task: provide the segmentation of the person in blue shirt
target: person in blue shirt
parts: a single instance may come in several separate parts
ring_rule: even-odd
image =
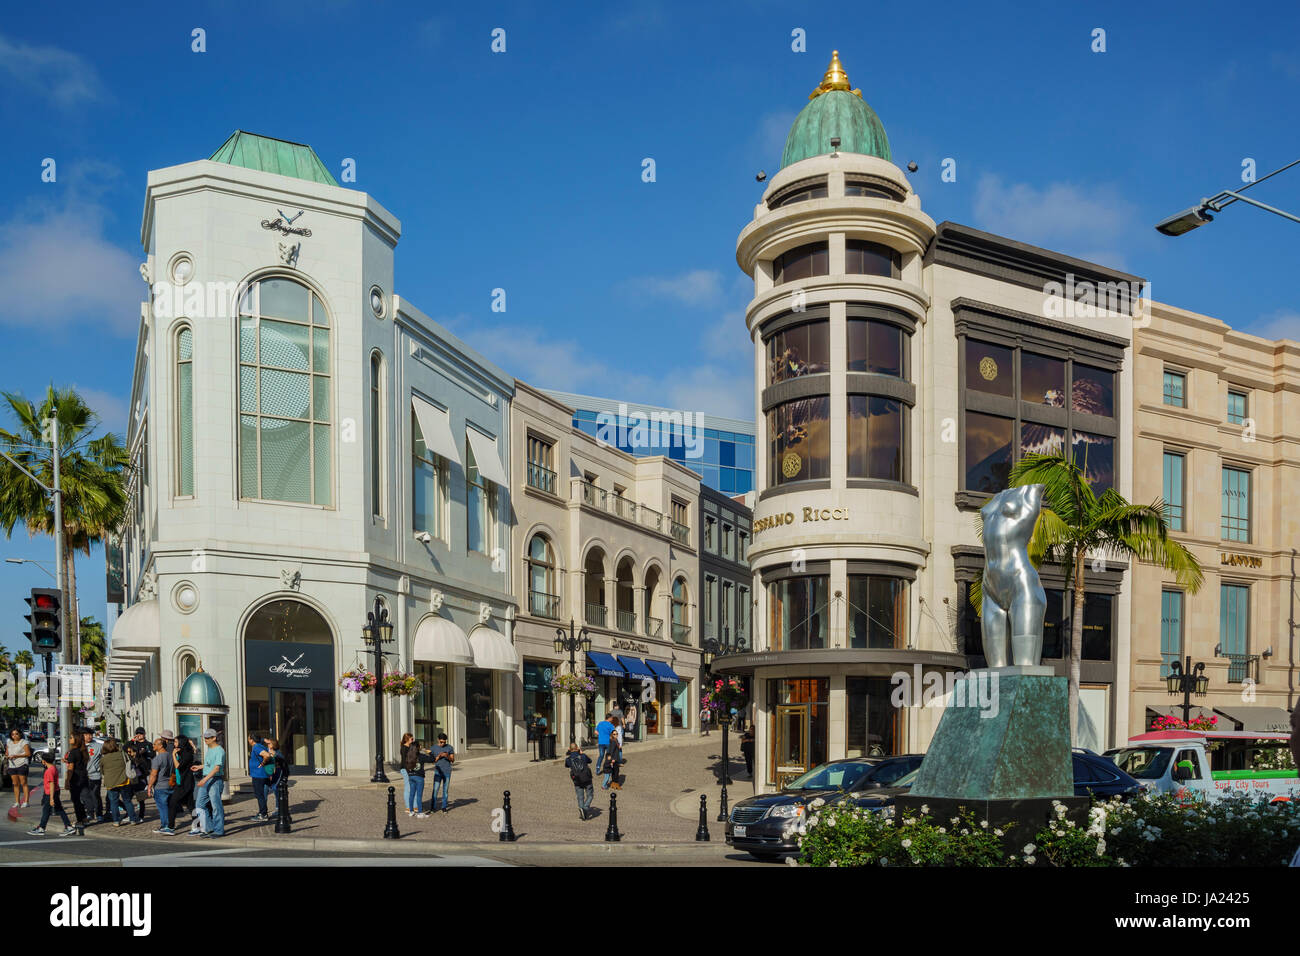
[[[598,769],[603,768],[606,754],[614,727],[611,721],[611,714],[607,713],[604,719],[596,725],[598,749],[598,754],[595,765]]]
[[[256,734],[250,732],[248,736],[249,750],[248,768],[259,812],[254,817],[255,821],[264,822],[268,821],[267,792],[270,780],[264,760],[267,750],[262,741]]]
[[[224,836],[224,810],[221,799],[224,784],[223,771],[225,752],[218,742],[217,732],[209,727],[203,734],[205,747],[203,765],[193,764],[190,770],[204,774],[196,783],[195,788],[203,807],[207,809],[208,827],[199,837],[218,838]]]

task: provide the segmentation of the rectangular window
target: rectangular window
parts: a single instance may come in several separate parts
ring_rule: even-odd
[[[1182,659],[1183,638],[1184,602],[1183,592],[1166,590],[1162,592],[1161,615],[1161,662],[1160,675],[1162,679],[1168,676],[1171,664]]]
[[[887,375],[907,379],[906,350],[910,337],[901,327],[878,320],[848,319],[847,324],[847,370],[851,372],[862,372]]]
[[[789,250],[774,261],[774,278],[777,285],[796,280],[829,274],[829,243],[821,242],[809,244]]]
[[[1112,660],[1112,628],[1114,599],[1112,594],[1086,593],[1085,598],[1082,643],[1082,660],[1107,661]]]
[[[830,440],[830,396],[798,399],[775,406],[768,412],[769,474],[769,485],[773,487],[795,481],[829,478]]]
[[[1243,392],[1229,389],[1227,399],[1227,422],[1235,424],[1243,424],[1247,416],[1247,395]]]
[[[736,641],[744,640],[748,643],[748,614],[750,605],[749,588],[739,587],[737,593],[736,622]]]
[[[776,332],[767,341],[768,369],[768,385],[808,375],[829,372],[829,320],[813,321]]]
[[[732,559],[732,534],[733,530],[731,525],[724,522],[722,525],[721,536],[721,556],[728,559]]]
[[[880,575],[849,575],[848,580],[848,605],[849,647],[856,649],[892,649],[905,647],[906,641],[906,583],[904,579]]]
[[[466,504],[467,526],[467,550],[491,555],[495,539],[496,485],[482,476],[476,463],[471,443],[466,439]]]
[[[716,548],[714,534],[714,530],[716,522],[714,518],[705,516],[705,547],[711,552],[716,553]]]
[[[1068,652],[1067,613],[1065,602],[1067,595],[1065,591],[1054,589],[1046,589],[1046,611],[1044,621],[1043,659],[1063,659]]]
[[[768,584],[768,599],[770,616],[769,639],[771,650],[821,649],[827,646],[828,620],[828,577],[824,575],[790,577]]]
[[[1007,482],[1012,463],[1014,421],[1010,419],[967,411],[965,419],[966,490],[993,494],[1007,487]]]
[[[904,481],[905,430],[907,417],[906,406],[900,401],[877,396],[848,395],[848,476],[898,482]]]
[[[1249,646],[1249,607],[1250,587],[1246,585],[1222,584],[1220,603],[1220,642],[1222,655],[1230,659],[1228,683],[1243,683],[1246,672],[1246,658]]]
[[[845,245],[845,273],[875,275],[898,278],[901,270],[901,254],[887,246],[865,240],[847,239]]]
[[[705,634],[709,637],[714,636],[714,611],[716,587],[716,579],[711,576],[706,576],[705,583]]]
[[[177,347],[177,442],[178,472],[177,493],[182,496],[194,494],[193,394],[193,333],[191,328],[185,326],[176,337]]]
[[[744,563],[747,559],[748,534],[744,531],[738,531],[737,540],[737,560]]]
[[[411,414],[413,461],[412,527],[415,533],[426,532],[436,539],[446,541],[444,514],[447,497],[447,481],[448,467],[445,459],[431,451],[427,446],[416,415],[413,410]]]
[[[1250,542],[1250,471],[1243,469],[1223,466],[1222,473],[1221,536],[1225,541]]]
[[[893,685],[889,678],[852,677],[846,677],[846,757],[880,757],[898,755],[901,738],[901,710],[891,705]]]
[[[1163,457],[1163,497],[1165,504],[1165,513],[1170,529],[1176,531],[1185,531],[1184,503],[1185,499],[1185,457],[1183,453],[1165,451]]]
[[[535,436],[529,435],[527,439],[527,484],[532,487],[550,494],[556,494],[556,474],[553,463],[553,444]]]
[[[383,515],[383,486],[382,451],[384,440],[382,432],[382,364],[379,355],[375,353],[371,359],[370,404],[370,477],[372,489],[372,514],[381,519]]]
[[[1186,407],[1186,377],[1184,373],[1173,371],[1166,369],[1163,375],[1163,403],[1175,407]]]

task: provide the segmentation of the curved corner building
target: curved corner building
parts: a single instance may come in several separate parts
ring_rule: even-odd
[[[755,651],[721,661],[728,672],[750,675],[756,731],[756,788],[769,789],[826,759],[923,751],[939,720],[946,677],[981,663],[977,621],[966,611],[966,587],[983,566],[973,515],[988,494],[1000,489],[1023,443],[1043,430],[1051,442],[1075,441],[1075,426],[1107,441],[1112,482],[1120,436],[1116,416],[1130,315],[1084,320],[1086,343],[1066,323],[1044,318],[1044,283],[1074,275],[1130,280],[1122,274],[950,223],[936,226],[892,156],[882,121],[851,85],[837,54],[787,136],[782,162],[737,242],[737,263],[755,282],[745,319],[755,349],[756,457],[752,550]],[[1065,397],[1082,354],[1102,379],[1110,415],[1073,416]],[[1048,361],[1037,410],[1023,409],[1034,361]],[[1089,674],[1107,687],[1116,681],[1113,654],[1104,674]],[[1111,687],[1101,708],[1110,724],[1116,696]],[[1118,593],[1122,568],[1104,582]],[[1026,345],[1036,350],[1020,367]],[[1045,588],[1057,583],[1045,568]]]

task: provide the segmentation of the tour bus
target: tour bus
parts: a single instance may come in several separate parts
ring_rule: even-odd
[[[1150,791],[1175,794],[1183,804],[1217,800],[1230,792],[1270,796],[1274,802],[1300,798],[1300,776],[1294,766],[1289,748],[1290,734],[1277,732],[1165,730],[1148,732],[1131,737],[1127,746],[1106,751],[1105,755]]]

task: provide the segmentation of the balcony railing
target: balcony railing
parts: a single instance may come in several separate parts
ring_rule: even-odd
[[[636,633],[636,617],[634,612],[630,611],[626,611],[619,609],[616,616],[618,630],[628,633]]]
[[[690,541],[690,528],[686,525],[673,520],[671,523],[671,536],[680,544],[685,545],[689,545]]]
[[[663,623],[662,619],[651,617],[646,617],[646,636],[653,638],[661,638],[663,627]]]
[[[604,627],[606,623],[606,607],[602,604],[587,603],[585,606],[585,619],[587,624]]]
[[[642,524],[659,532],[663,533],[665,529],[664,525],[665,517],[662,513],[641,504],[640,509]]]
[[[557,473],[537,463],[529,462],[527,469],[527,481],[528,485],[535,488],[553,495],[556,493],[556,485]]]
[[[529,612],[534,616],[558,620],[560,615],[560,596],[529,589]]]
[[[679,644],[688,644],[691,628],[687,625],[673,623],[671,632],[673,641]]]
[[[582,503],[602,510],[606,510],[606,504],[607,492],[588,482],[584,481],[581,484]]]
[[[636,503],[618,494],[613,494],[609,496],[610,510],[616,515],[630,521],[635,521],[637,507]]]

